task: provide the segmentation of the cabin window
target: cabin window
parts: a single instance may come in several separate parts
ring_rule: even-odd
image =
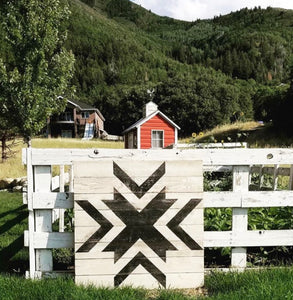
[[[61,113],[59,117],[59,121],[73,121],[73,116],[71,112],[64,112],[62,113]]]
[[[162,130],[152,130],[152,148],[163,148],[164,144],[163,141],[164,135],[164,131]]]
[[[89,117],[89,112],[81,112],[81,115],[82,119],[88,119]]]

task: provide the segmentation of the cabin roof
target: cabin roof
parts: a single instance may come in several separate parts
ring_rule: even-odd
[[[164,114],[161,111],[157,110],[151,114],[143,118],[142,118],[132,125],[125,130],[123,131],[123,135],[124,134],[134,129],[139,127],[152,118],[157,115],[161,116],[164,119],[170,124],[174,127],[180,130],[180,127],[171,120]]]
[[[67,98],[67,102],[71,104],[77,108],[81,111],[96,111],[97,113],[104,122],[106,120],[100,111],[100,110],[94,107],[89,104],[85,103],[81,101],[75,100],[68,100]]]

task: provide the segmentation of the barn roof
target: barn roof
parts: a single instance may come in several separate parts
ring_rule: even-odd
[[[158,110],[153,113],[139,120],[135,123],[129,127],[125,130],[124,130],[122,134],[124,134],[130,131],[135,128],[137,128],[139,127],[152,118],[157,115],[161,116],[164,119],[170,124],[174,127],[180,130],[180,127],[171,120],[164,114],[160,111]]]

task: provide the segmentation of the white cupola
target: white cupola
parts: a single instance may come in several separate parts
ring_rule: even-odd
[[[144,117],[146,117],[150,115],[158,110],[158,105],[157,105],[153,102],[152,101],[148,102],[146,105],[145,103],[144,112]]]

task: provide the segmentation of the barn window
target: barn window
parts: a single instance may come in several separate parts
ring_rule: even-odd
[[[164,142],[163,144],[164,131],[162,130],[152,130],[152,148],[163,148],[163,147]]]

